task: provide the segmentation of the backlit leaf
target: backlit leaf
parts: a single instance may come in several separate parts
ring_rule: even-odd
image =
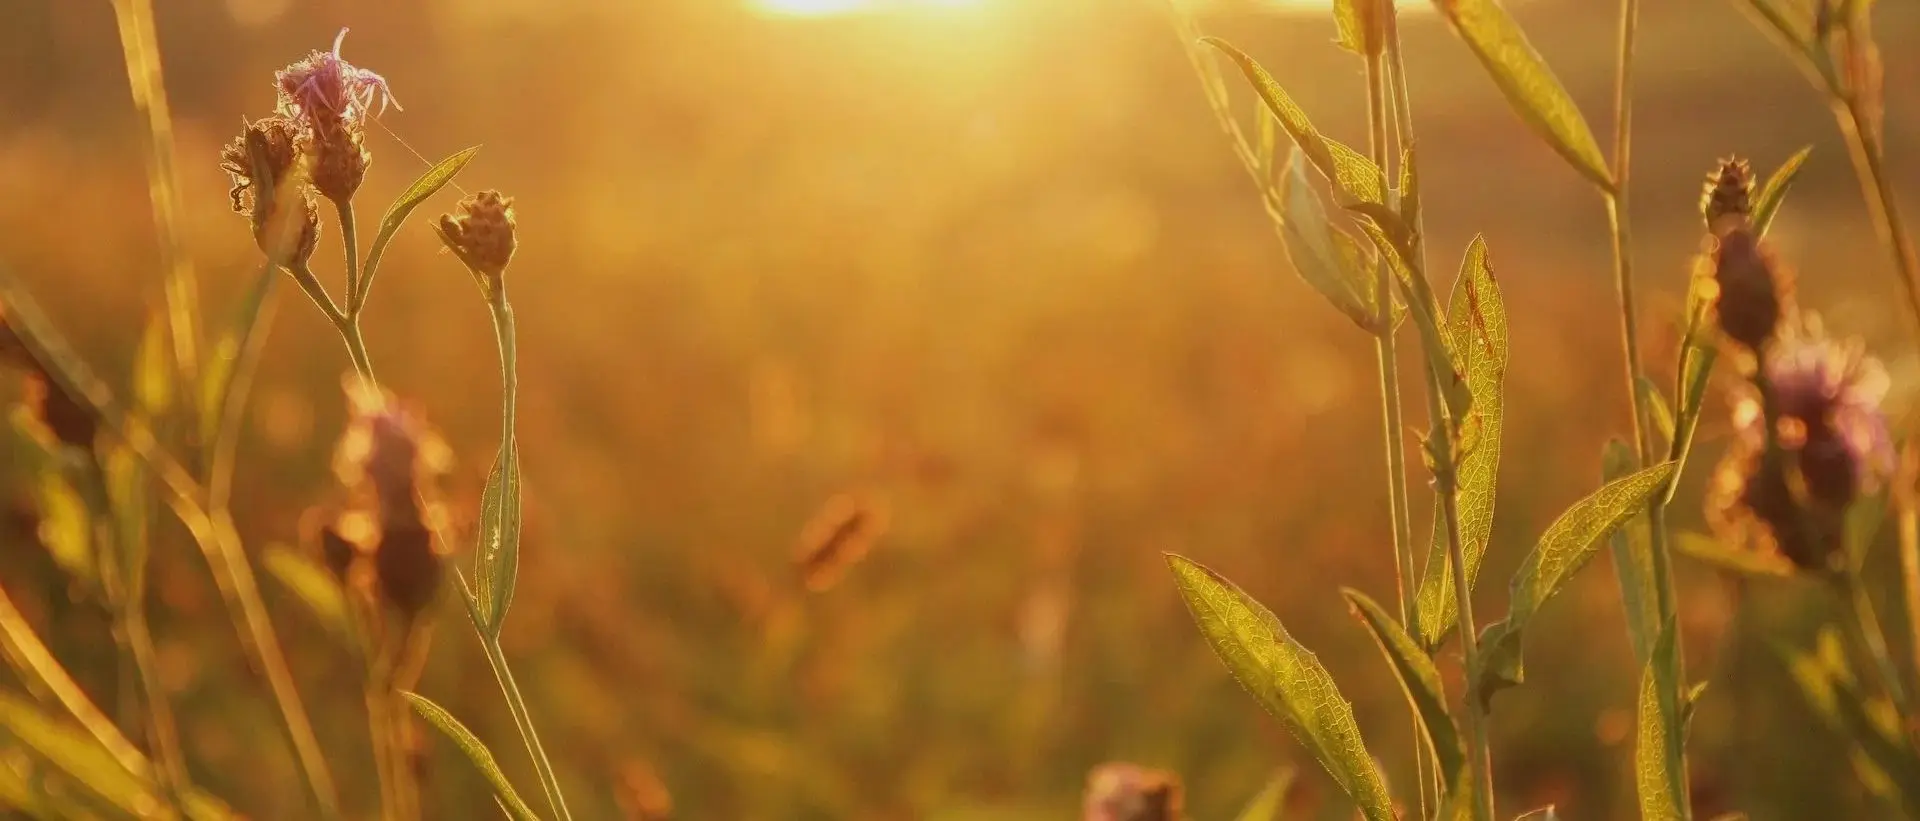
[[[1807,146],[1794,154],[1771,175],[1754,197],[1752,220],[1755,235],[1764,237],[1777,214],[1787,193],[1812,150],[1812,146]]]
[[[1647,512],[1635,516],[1611,536],[1611,555],[1624,606],[1630,641],[1637,665],[1644,667],[1651,656],[1660,628],[1657,591],[1653,568],[1651,520]],[[1631,448],[1622,440],[1614,439],[1607,442],[1603,457],[1603,481],[1610,482],[1631,474],[1635,470],[1637,459]]]
[[[1276,773],[1236,817],[1236,821],[1279,821],[1281,809],[1295,776],[1295,771],[1290,767]]]
[[[1524,631],[1534,614],[1566,584],[1596,553],[1602,541],[1644,509],[1655,493],[1663,491],[1673,475],[1675,464],[1669,462],[1650,467],[1609,483],[1573,505],[1546,529],[1535,548],[1526,556],[1512,579],[1508,616],[1483,631],[1481,694],[1486,699],[1503,687],[1523,682],[1522,654]]]
[[[435,164],[405,189],[387,209],[367,254],[362,273],[363,284],[357,297],[362,302],[387,248],[399,229],[412,212],[427,199],[452,182],[455,177],[477,154],[479,145],[457,152]]]
[[[1438,761],[1442,784],[1453,785],[1458,783],[1465,766],[1465,751],[1448,707],[1439,673],[1432,660],[1383,608],[1359,591],[1343,588],[1342,593],[1356,617],[1366,626],[1387,660],[1408,699],[1414,704],[1423,729]]]
[[[1474,585],[1492,531],[1503,430],[1503,383],[1508,362],[1509,338],[1506,311],[1483,238],[1476,236],[1468,248],[1449,300],[1447,331],[1450,346],[1462,362],[1476,426],[1475,441],[1458,466],[1457,512],[1468,585]],[[1436,499],[1433,533],[1417,601],[1420,639],[1427,648],[1437,647],[1457,622],[1457,608],[1444,520]]]
[[[1316,169],[1331,181],[1344,198],[1343,205],[1353,202],[1384,203],[1385,181],[1383,171],[1363,154],[1318,132],[1305,113],[1271,75],[1248,55],[1220,39],[1207,36],[1202,42],[1219,50],[1235,62],[1268,109]]]
[[[488,636],[497,638],[512,600],[517,579],[518,553],[522,526],[520,474],[515,441],[508,439],[498,453],[483,493],[478,545],[476,549],[475,598]]]
[[[1349,702],[1341,696],[1334,681],[1312,652],[1296,642],[1272,613],[1224,578],[1185,557],[1169,554],[1167,558],[1180,591],[1199,628],[1236,680],[1271,714],[1281,720],[1351,798],[1368,821],[1394,821],[1395,817],[1383,780],[1365,746]]]
[[[1712,566],[1719,570],[1744,576],[1770,578],[1789,578],[1797,574],[1797,570],[1790,560],[1781,555],[1729,546],[1710,536],[1696,532],[1682,531],[1675,534],[1672,543],[1675,553]]]
[[[1393,0],[1334,0],[1334,15],[1338,36],[1338,44],[1343,48],[1358,55],[1375,56],[1380,54],[1384,45],[1381,4]]]
[[[1280,226],[1288,256],[1298,274],[1337,309],[1362,328],[1372,332],[1378,323],[1377,279],[1364,259],[1352,256],[1337,242],[1340,238],[1353,242],[1329,221],[1324,205],[1308,179],[1300,150],[1296,147],[1291,151],[1282,184]]]
[[[403,692],[402,695],[419,715],[456,743],[494,789],[497,796],[517,821],[538,821],[538,816],[517,794],[503,772],[499,768],[490,750],[457,719],[430,700],[411,692]]]
[[[1679,658],[1676,642],[1677,624],[1669,617],[1661,629],[1651,654],[1643,668],[1637,706],[1637,735],[1634,759],[1637,791],[1643,821],[1685,821],[1690,804],[1685,794],[1683,749],[1684,735],[1681,729],[1678,683]]]
[[[1434,0],[1436,7],[1485,68],[1517,113],[1581,174],[1605,190],[1612,191],[1616,187],[1606,161],[1582,114],[1518,25],[1498,0]]]
[[[349,641],[352,634],[348,621],[349,615],[344,592],[332,573],[312,560],[282,545],[271,544],[262,552],[261,561],[265,570],[296,596],[320,624],[339,641]]]

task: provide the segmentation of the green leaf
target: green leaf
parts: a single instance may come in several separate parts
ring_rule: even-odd
[[[1384,45],[1381,4],[1393,0],[1334,0],[1333,8],[1338,34],[1338,45],[1355,54],[1365,56],[1377,56],[1382,52]]]
[[[1459,355],[1448,342],[1440,307],[1428,281],[1413,268],[1418,262],[1405,238],[1409,236],[1398,216],[1385,206],[1365,203],[1349,207],[1362,217],[1357,223],[1388,264],[1396,284],[1413,318],[1427,366],[1439,381],[1444,400],[1454,418],[1464,419],[1470,409],[1471,393],[1462,372]]]
[[[1644,667],[1651,657],[1660,627],[1657,605],[1658,595],[1653,570],[1651,521],[1647,513],[1635,516],[1611,537],[1611,555],[1624,606],[1630,641],[1637,664]],[[1606,444],[1603,456],[1603,482],[1610,482],[1631,474],[1636,467],[1637,457],[1625,442],[1615,438]]]
[[[1473,415],[1477,420],[1477,442],[1458,464],[1457,513],[1469,587],[1475,583],[1492,531],[1503,430],[1503,389],[1509,351],[1509,335],[1506,313],[1483,238],[1476,236],[1469,246],[1450,296],[1447,332],[1450,346],[1463,362]],[[1457,623],[1457,612],[1444,518],[1436,499],[1433,531],[1426,567],[1417,596],[1419,632],[1425,648],[1436,648]]]
[[[1671,443],[1675,434],[1676,420],[1672,409],[1661,389],[1651,380],[1644,376],[1639,376],[1636,384],[1646,403],[1652,424],[1661,441]]]
[[[1291,768],[1284,768],[1273,775],[1262,789],[1242,810],[1236,817],[1236,821],[1278,821],[1285,798],[1295,777],[1295,771]]]
[[[221,425],[241,368],[240,359],[246,355],[257,359],[260,339],[267,331],[273,313],[269,303],[283,276],[276,265],[263,265],[241,299],[232,321],[217,339],[201,375],[199,390],[201,439],[211,449],[223,437],[237,435],[238,431],[222,431]]]
[[[303,555],[282,545],[270,544],[262,552],[261,561],[264,569],[297,597],[324,629],[339,641],[350,642],[352,638],[345,592],[330,571]]]
[[[1526,556],[1512,580],[1509,615],[1482,632],[1482,669],[1479,673],[1483,701],[1504,687],[1523,683],[1524,675],[1521,655],[1524,631],[1533,615],[1591,559],[1602,541],[1644,509],[1655,493],[1661,492],[1672,478],[1675,465],[1669,461],[1610,482],[1572,506],[1546,529],[1535,548]]]
[[[1788,191],[1811,152],[1813,146],[1809,145],[1794,154],[1768,178],[1755,197],[1752,216],[1753,230],[1756,236],[1765,236],[1780,208]]]
[[[1786,10],[1773,0],[1745,0],[1734,4],[1744,8],[1755,17],[1761,28],[1773,37],[1777,43],[1791,53],[1804,54],[1809,52],[1814,38],[1810,15],[1807,20],[1801,20],[1800,15]]]
[[[1920,763],[1899,727],[1899,720],[1890,703],[1883,699],[1871,700],[1861,691],[1849,667],[1843,643],[1836,628],[1821,628],[1811,653],[1775,643],[1774,649],[1786,665],[1808,705],[1832,729],[1848,737],[1853,744],[1849,755],[1863,784],[1881,798],[1901,804],[1908,817],[1920,817]]]
[[[1690,804],[1685,793],[1684,733],[1681,729],[1681,705],[1674,703],[1678,695],[1679,658],[1676,640],[1677,625],[1671,616],[1662,626],[1652,653],[1644,666],[1638,699],[1635,759],[1636,783],[1643,821],[1683,821],[1688,817]]]
[[[479,145],[459,151],[436,164],[417,179],[391,204],[385,213],[368,252],[362,275],[363,283],[358,294],[359,302],[350,307],[355,311],[365,301],[367,291],[389,244],[410,214],[427,199],[452,182],[455,177],[477,154]]]
[[[1377,280],[1366,261],[1345,249],[1358,247],[1329,221],[1324,205],[1308,179],[1299,149],[1295,146],[1291,151],[1282,181],[1280,227],[1289,259],[1300,276],[1335,307],[1363,329],[1374,332],[1378,323]]]
[[[1220,575],[1182,556],[1166,554],[1181,594],[1201,631],[1237,681],[1271,714],[1282,721],[1357,805],[1367,821],[1394,821],[1394,813],[1382,778],[1364,744],[1351,707],[1315,655],[1293,639],[1271,612]]]
[[[1728,546],[1708,535],[1689,531],[1675,533],[1673,548],[1678,554],[1709,565],[1719,570],[1743,576],[1763,578],[1790,578],[1798,574],[1797,568],[1786,558],[1777,554]]]
[[[1400,218],[1408,225],[1416,228],[1420,225],[1421,213],[1421,202],[1418,169],[1415,144],[1410,140],[1402,152],[1397,206]]]
[[[476,551],[475,594],[484,630],[490,638],[497,638],[512,600],[517,579],[518,555],[522,524],[520,475],[515,442],[510,438],[498,452],[483,493],[478,545]]]
[[[1676,463],[1676,477],[1683,471],[1690,456],[1694,438],[1704,405],[1711,376],[1718,357],[1718,349],[1711,339],[1711,328],[1707,320],[1712,306],[1713,274],[1705,254],[1695,257],[1695,270],[1690,282],[1687,304],[1687,323],[1681,346],[1676,391],[1678,406],[1674,423],[1674,434],[1669,440],[1668,458]],[[1663,503],[1670,504],[1679,484],[1677,480],[1669,487]]]
[[[1436,7],[1477,58],[1523,120],[1579,172],[1607,192],[1614,191],[1617,186],[1590,128],[1569,95],[1498,0],[1434,0]]]
[[[0,691],[0,740],[11,738],[30,750],[39,758],[72,778],[74,782],[133,817],[148,817],[165,804],[159,791],[145,775],[129,772],[106,750],[80,729],[45,715],[36,705],[12,692]],[[193,821],[228,821],[236,816],[221,802],[197,790],[186,797],[186,815]]]
[[[1219,38],[1205,37],[1200,41],[1219,50],[1235,62],[1263,102],[1317,170],[1331,181],[1344,198],[1343,205],[1353,202],[1385,203],[1383,171],[1363,154],[1318,132],[1306,115],[1272,76],[1248,55]]]
[[[1341,591],[1352,612],[1368,629],[1387,660],[1408,699],[1415,707],[1427,739],[1438,761],[1443,784],[1456,785],[1465,766],[1465,751],[1448,708],[1439,673],[1432,660],[1383,608],[1359,591],[1344,587]]]
[[[61,471],[49,470],[38,474],[33,495],[40,514],[37,534],[58,566],[78,580],[89,585],[98,581],[92,518],[83,498]]]
[[[519,797],[485,745],[454,717],[429,699],[411,692],[401,692],[416,713],[456,743],[493,787],[497,795],[517,821],[538,821],[538,817],[526,803]]]

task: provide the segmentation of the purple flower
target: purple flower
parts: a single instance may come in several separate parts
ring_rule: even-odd
[[[278,109],[282,115],[312,124],[316,118],[340,118],[358,120],[379,103],[381,114],[389,104],[397,110],[403,110],[393,96],[386,80],[377,73],[354,66],[340,57],[340,48],[348,29],[344,28],[338,34],[330,52],[313,52],[306,58],[276,73],[276,83],[279,93]]]

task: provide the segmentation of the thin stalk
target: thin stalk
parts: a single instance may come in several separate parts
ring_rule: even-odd
[[[1906,607],[1909,647],[1916,657],[1920,657],[1920,605],[1920,566],[1920,517],[1917,517],[1913,499],[1906,494],[1899,494],[1905,498],[1896,500],[1902,587],[1903,597]]]
[[[177,374],[184,385],[197,384],[199,329],[196,282],[191,262],[183,250],[180,206],[175,167],[175,147],[152,10],[148,0],[112,0],[113,8],[134,105],[146,118],[147,167],[152,211],[165,275],[164,292]]]
[[[477,620],[477,613],[470,605],[469,614],[475,617],[474,626],[490,667],[508,704],[509,711],[533,762],[550,806],[560,821],[571,821],[571,817],[550,762],[539,740],[528,709],[512,675],[506,658],[498,640],[488,637]],[[474,595],[463,574],[456,574],[464,599],[471,604],[474,600]]]
[[[1850,609],[1851,618],[1846,620],[1850,634],[1860,650],[1871,659],[1882,687],[1900,715],[1904,734],[1911,733],[1914,726],[1913,705],[1890,654],[1884,631],[1857,569],[1850,562],[1846,574],[1835,579],[1836,592]]]
[[[1463,569],[1467,566],[1459,525],[1457,476],[1451,456],[1446,456],[1435,472],[1436,491],[1440,496],[1447,537],[1447,551],[1455,571],[1451,574],[1459,617],[1459,634],[1467,673],[1464,711],[1469,739],[1469,766],[1474,785],[1474,818],[1478,821],[1491,821],[1494,807],[1490,746],[1483,704],[1479,645],[1472,605],[1471,586]],[[1450,450],[1457,432],[1452,421],[1445,418],[1437,382],[1429,370],[1429,410],[1435,419],[1442,420],[1441,429],[1448,440],[1440,446]]]
[[[277,285],[277,273],[269,271],[269,276],[276,277],[268,281],[258,309],[243,333],[228,382],[215,410],[219,415],[208,465],[207,489],[209,509],[225,509],[229,504],[236,467],[239,439],[251,390],[278,307],[280,294]]]
[[[1413,560],[1405,459],[1402,438],[1403,424],[1396,335],[1392,323],[1393,287],[1385,262],[1376,265],[1376,299],[1378,303],[1374,336],[1383,412],[1383,439],[1388,471],[1390,519],[1395,565],[1395,576],[1402,626],[1412,635],[1418,632],[1416,565]],[[1383,174],[1390,167],[1389,116],[1386,110],[1386,82],[1381,55],[1375,53],[1366,57],[1370,155]],[[1418,742],[1424,735],[1418,709],[1410,711],[1414,729],[1414,759],[1418,789],[1416,796],[1416,817],[1425,817],[1429,800],[1437,801],[1437,768],[1430,768],[1426,745]]]
[[[137,777],[146,778],[152,774],[151,766],[143,754],[88,697],[83,689],[69,674],[39,638],[4,590],[0,587],[0,647],[21,680],[35,686],[57,701],[96,742],[124,769]]]
[[[357,245],[355,213],[350,201],[336,203],[338,219],[341,228],[345,271],[346,316],[353,321],[357,320],[364,302]]]
[[[1896,197],[1884,165],[1884,149],[1879,135],[1870,125],[1857,95],[1830,88],[1835,115],[1848,147],[1876,233],[1894,258],[1897,275],[1914,321],[1909,327],[1920,341],[1920,254],[1916,253],[1914,241],[1900,217]]]
[[[370,387],[378,384],[373,372],[368,351],[360,327],[355,319],[347,319],[338,325],[338,329],[342,336],[358,377]]]

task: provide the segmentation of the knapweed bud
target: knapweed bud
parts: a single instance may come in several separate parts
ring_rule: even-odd
[[[1756,353],[1762,351],[1779,326],[1792,294],[1791,274],[1766,244],[1748,228],[1737,228],[1709,240],[1718,295],[1716,307],[1719,325],[1727,337]]]
[[[451,250],[482,279],[481,286],[490,298],[497,292],[503,275],[517,247],[513,201],[496,190],[486,190],[460,201],[458,214],[445,214],[440,217],[439,226],[442,239]]]
[[[316,52],[276,73],[279,114],[295,121],[300,127],[302,149],[313,161],[312,182],[318,193],[342,205],[349,201],[363,179],[371,157],[364,144],[364,119],[375,105],[398,107],[383,76],[350,64],[340,57],[340,48],[347,30],[342,28],[330,52]]]
[[[1758,388],[1736,398],[1733,421],[1738,435],[1708,491],[1708,514],[1717,529],[1730,536],[1754,536],[1805,569],[1825,569],[1840,547],[1846,508],[1860,495],[1874,491],[1894,470],[1893,442],[1879,405],[1889,387],[1886,372],[1855,340],[1840,342],[1826,337],[1815,316],[1787,327],[1761,363],[1776,415],[1773,434],[1780,458],[1766,459],[1767,428]]]
[[[435,600],[439,592],[444,572],[442,557],[438,550],[431,529],[421,524],[387,523],[382,529],[374,555],[375,576],[381,599],[409,618],[416,616]]]
[[[1721,160],[1716,171],[1708,175],[1702,198],[1701,209],[1710,233],[1717,236],[1729,230],[1747,225],[1751,218],[1752,206],[1753,180],[1750,162],[1736,157]]]
[[[282,116],[271,116],[248,124],[242,135],[228,144],[222,151],[220,167],[228,173],[232,186],[229,193],[233,211],[248,217],[256,242],[262,252],[297,266],[311,258],[318,242],[320,227],[318,210],[304,185],[293,188],[286,183],[294,176],[301,156],[299,128],[294,121]]]
[[[1099,765],[1090,772],[1084,796],[1082,821],[1178,821],[1183,818],[1183,788],[1178,777],[1168,772],[1149,769],[1132,763],[1116,762]]]
[[[350,420],[336,450],[334,465],[336,476],[344,487],[365,492],[375,503],[375,510],[384,528],[404,524],[419,525],[425,521],[420,485],[443,471],[450,456],[445,443],[427,425],[389,393],[350,378],[347,384]]]

